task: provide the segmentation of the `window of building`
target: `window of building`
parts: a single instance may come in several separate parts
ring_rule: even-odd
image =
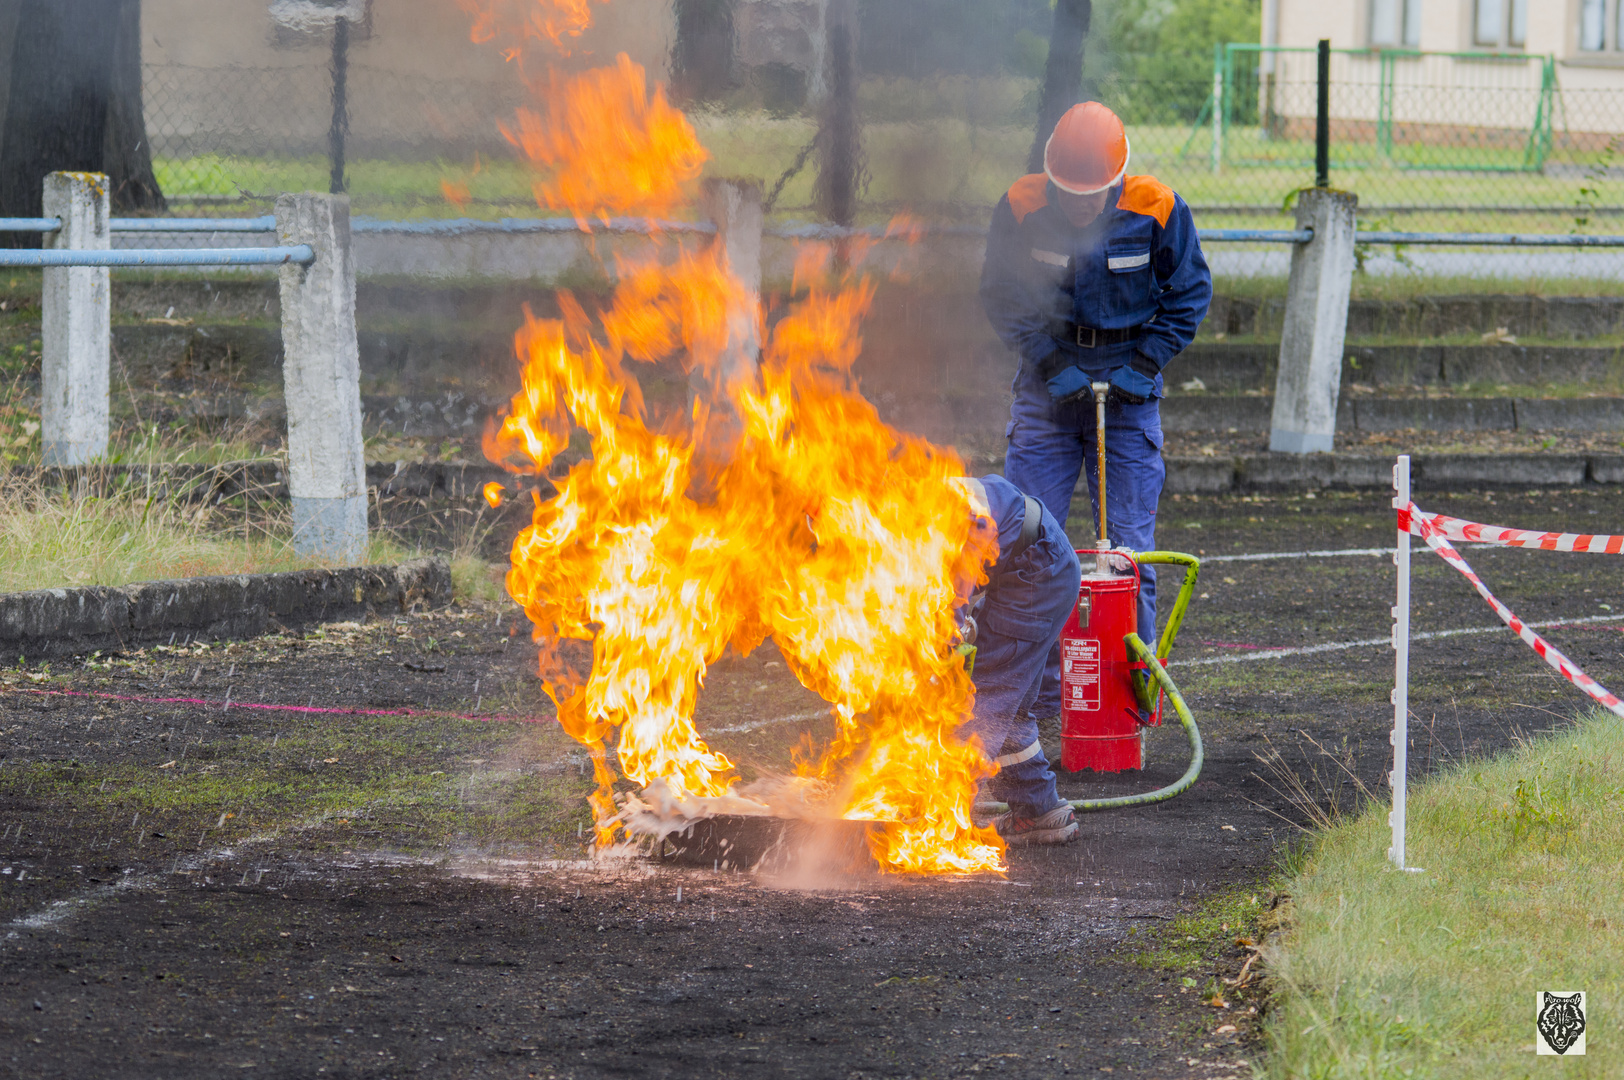
[[[1601,51],[1605,46],[1605,0],[1581,0],[1579,35],[1579,48],[1584,51]]]
[[[1526,42],[1527,14],[1527,0],[1475,0],[1473,24],[1473,44],[1479,47],[1497,48],[1502,47],[1522,48]]]
[[[1418,47],[1420,43],[1420,18],[1421,0],[1370,0],[1369,43],[1375,47]]]
[[[1579,11],[1578,44],[1580,51],[1595,52],[1617,51],[1624,47],[1624,3],[1619,0],[1580,0]]]

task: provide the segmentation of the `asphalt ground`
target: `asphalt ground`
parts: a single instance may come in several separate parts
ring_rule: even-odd
[[[17,666],[0,676],[0,1072],[20,1077],[508,1077],[930,1077],[993,1073],[1015,1077],[1108,1073],[1199,1077],[1244,1075],[1261,1053],[1269,982],[1239,975],[1250,951],[1235,938],[1266,930],[1281,851],[1314,813],[1354,810],[1387,768],[1392,652],[1379,644],[1301,654],[1290,650],[1384,637],[1394,590],[1391,561],[1370,556],[1208,562],[1172,667],[1206,736],[1207,770],[1190,793],[1154,808],[1085,816],[1077,845],[1011,852],[1008,875],[953,879],[868,875],[811,883],[584,855],[584,757],[553,725],[532,673],[533,650],[508,608],[476,606],[256,639]],[[1416,775],[1567,722],[1587,703],[1509,633],[1452,569],[1416,550],[1414,629],[1491,628],[1491,632],[1418,641],[1413,652],[1411,758]],[[1160,544],[1210,557],[1390,545],[1394,533],[1384,495],[1167,499]],[[1602,618],[1548,634],[1603,684],[1624,684],[1624,588],[1607,556],[1467,549],[1466,556],[1510,607],[1530,621]],[[700,699],[699,727],[750,776],[786,767],[797,740],[829,731],[820,707],[767,648],[717,665]],[[1590,489],[1416,496],[1422,506],[1494,524],[1624,532],[1624,493]],[[1152,731],[1143,774],[1062,778],[1073,796],[1149,789],[1177,777],[1187,762],[1181,734]]]

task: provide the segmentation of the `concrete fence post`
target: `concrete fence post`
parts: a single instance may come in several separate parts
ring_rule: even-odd
[[[289,484],[293,507],[295,551],[343,564],[359,564],[367,557],[368,505],[363,448],[355,310],[355,273],[352,259],[348,196],[306,192],[279,196],[275,210],[280,244],[309,244],[317,256],[310,266],[287,264],[280,269],[284,391],[288,424]]]
[[[717,239],[732,275],[744,286],[743,292],[734,297],[728,313],[728,346],[719,375],[724,386],[754,373],[760,350],[759,329],[761,314],[761,255],[764,220],[762,186],[755,180],[713,179],[705,180],[702,189],[703,209],[717,226]]]
[[[1357,197],[1350,193],[1318,188],[1301,190],[1296,209],[1296,228],[1313,228],[1314,239],[1293,249],[1272,416],[1270,451],[1293,453],[1330,452],[1333,446],[1351,281],[1355,266],[1354,244]]]
[[[106,454],[109,440],[110,292],[108,267],[49,267],[43,271],[42,308],[42,425],[43,463],[48,466],[82,466]],[[109,184],[106,175],[80,172],[57,172],[46,175],[43,187],[43,215],[61,220],[61,229],[46,236],[46,248],[102,251],[109,247]]]
[[[701,207],[718,228],[714,242],[729,271],[742,288],[730,296],[726,316],[727,340],[713,367],[696,364],[690,376],[690,398],[704,407],[697,410],[695,463],[699,477],[695,491],[701,498],[708,494],[712,471],[727,464],[742,433],[742,424],[732,404],[732,388],[755,377],[760,356],[761,294],[761,251],[764,216],[762,188],[758,181],[714,178],[706,180],[701,187]]]

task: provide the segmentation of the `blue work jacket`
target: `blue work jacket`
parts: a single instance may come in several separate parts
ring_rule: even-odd
[[[989,572],[1006,567],[1009,561],[1007,554],[1015,549],[1022,532],[1025,520],[1026,495],[1001,475],[990,474],[979,478],[987,500],[988,512],[984,525],[996,528],[999,554],[997,560],[986,567]]]
[[[1084,229],[1074,227],[1050,198],[1051,187],[1045,174],[1032,174],[1016,182],[993,212],[980,287],[984,309],[997,335],[1044,378],[1049,370],[1075,363],[1094,378],[1107,378],[1140,353],[1155,366],[1154,396],[1162,396],[1161,367],[1190,344],[1209,307],[1213,287],[1190,210],[1181,197],[1151,176],[1128,176],[1113,190],[1101,215]],[[1100,330],[1140,329],[1138,340],[1086,349],[1056,336],[1072,324]]]

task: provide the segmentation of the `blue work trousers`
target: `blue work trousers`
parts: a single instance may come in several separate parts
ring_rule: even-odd
[[[1058,405],[1052,402],[1043,383],[1025,362],[1015,381],[1004,476],[1022,491],[1038,499],[1055,518],[1065,523],[1080,473],[1086,472],[1091,504],[1090,535],[1071,537],[1077,547],[1094,547],[1097,536],[1098,493],[1095,404],[1090,397]],[[1152,398],[1139,405],[1108,402],[1106,408],[1107,489],[1107,533],[1110,544],[1140,552],[1154,550],[1156,514],[1165,479],[1158,399]],[[1060,713],[1059,644],[1051,649],[1040,691],[1030,708],[1034,717],[1047,718]],[[1156,576],[1153,567],[1141,567],[1142,584],[1139,600],[1139,635],[1152,648],[1155,644]]]
[[[1054,773],[1041,749],[1033,704],[1041,691],[1049,653],[1056,648],[1059,635],[1075,604],[1080,580],[1080,567],[1060,523],[1046,509],[1040,536],[1008,564],[993,568],[985,602],[979,614],[973,680],[977,692],[972,717],[960,730],[960,736],[978,735],[988,756],[999,758],[1000,771],[989,783],[990,792],[1008,803],[1019,816],[1040,816],[1060,805]]]

